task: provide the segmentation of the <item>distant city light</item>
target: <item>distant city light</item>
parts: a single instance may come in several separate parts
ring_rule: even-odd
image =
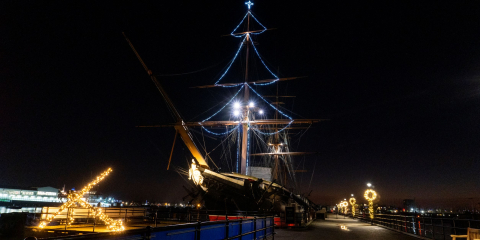
[[[373,185],[371,183],[367,183],[367,186],[370,187]]]

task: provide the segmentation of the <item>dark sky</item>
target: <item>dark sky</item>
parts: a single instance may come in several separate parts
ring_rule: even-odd
[[[244,1],[132,1],[127,3],[99,1],[1,1],[0,10],[0,185],[72,187],[78,188],[109,166],[115,170],[97,189],[125,200],[174,201],[187,194],[180,187],[187,184],[175,171],[165,171],[174,134],[172,129],[140,129],[134,127],[172,122],[164,102],[124,39],[121,32],[127,34],[149,67],[157,74],[186,120],[202,120],[202,113],[234,92],[188,88],[192,86],[213,84],[236,50],[240,39],[222,36],[230,33],[246,13]],[[443,2],[437,1],[354,1],[288,1],[254,0],[253,12],[267,28],[277,28],[258,36],[257,47],[270,67],[284,77],[309,76],[300,80],[281,83],[282,94],[298,96],[287,107],[295,113],[295,118],[325,118],[331,120],[313,126],[301,139],[299,150],[318,151],[318,156],[306,158],[302,168],[315,170],[311,187],[307,187],[312,171],[298,176],[305,192],[312,190],[312,200],[321,203],[337,202],[353,193],[360,196],[367,182],[372,181],[385,202],[407,198],[428,199],[480,197],[480,126],[480,1]],[[179,143],[173,159],[174,165],[186,168],[186,154]],[[169,75],[203,70],[197,74]]]

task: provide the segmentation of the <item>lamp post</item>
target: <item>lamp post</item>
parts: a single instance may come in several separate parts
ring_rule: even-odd
[[[352,217],[356,216],[355,215],[355,208],[356,200],[353,196],[353,194],[350,195],[352,196],[349,200],[349,201],[352,207]]]
[[[364,195],[365,199],[369,202],[369,212],[371,220],[373,221],[374,216],[373,207],[373,200],[375,200],[377,196],[377,194],[374,190],[369,187],[371,187],[371,184],[369,183],[366,185],[370,188],[368,189],[366,190]]]

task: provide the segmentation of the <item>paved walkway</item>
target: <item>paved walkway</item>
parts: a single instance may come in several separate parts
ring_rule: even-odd
[[[291,229],[275,229],[276,234],[275,236],[275,240],[308,240],[312,239],[319,240],[343,240],[347,239],[352,240],[356,239],[375,240],[419,240],[417,238],[380,227],[371,225],[360,221],[347,218],[345,219],[340,215],[336,220],[335,215],[331,215],[325,220],[317,220],[310,224],[307,228]]]

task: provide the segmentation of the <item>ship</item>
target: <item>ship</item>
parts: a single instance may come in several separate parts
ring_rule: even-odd
[[[239,44],[232,59],[211,85],[197,86],[200,90],[207,88],[228,88],[234,93],[224,105],[215,109],[211,115],[200,121],[188,122],[184,120],[161,83],[144,62],[129,39],[125,36],[128,43],[162,96],[175,119],[173,124],[161,125],[173,127],[176,131],[167,169],[169,169],[176,140],[178,135],[189,150],[192,159],[188,169],[176,169],[188,177],[194,187],[190,188],[184,187],[188,194],[189,203],[200,204],[207,209],[234,211],[267,212],[284,212],[289,208],[298,213],[312,213],[320,207],[298,191],[293,164],[293,157],[298,155],[315,154],[315,152],[293,152],[289,143],[291,132],[306,129],[313,124],[322,121],[322,119],[293,119],[280,105],[282,99],[290,96],[278,96],[278,86],[280,82],[294,80],[300,77],[279,77],[266,65],[257,48],[256,37],[269,30],[256,18],[252,11],[253,2],[249,1],[245,3],[247,10],[241,21],[229,35],[239,39]],[[224,147],[229,154],[228,171],[224,172],[216,165],[222,161],[214,158],[203,149],[199,148],[193,135],[199,132],[199,128],[203,134],[212,136],[220,142],[218,146]],[[241,81],[226,83],[232,65],[244,58],[244,72]],[[253,57],[270,77],[265,79],[257,79],[249,72]],[[264,95],[259,92],[264,88],[277,88],[277,95]],[[230,78],[238,80],[239,76]]]

